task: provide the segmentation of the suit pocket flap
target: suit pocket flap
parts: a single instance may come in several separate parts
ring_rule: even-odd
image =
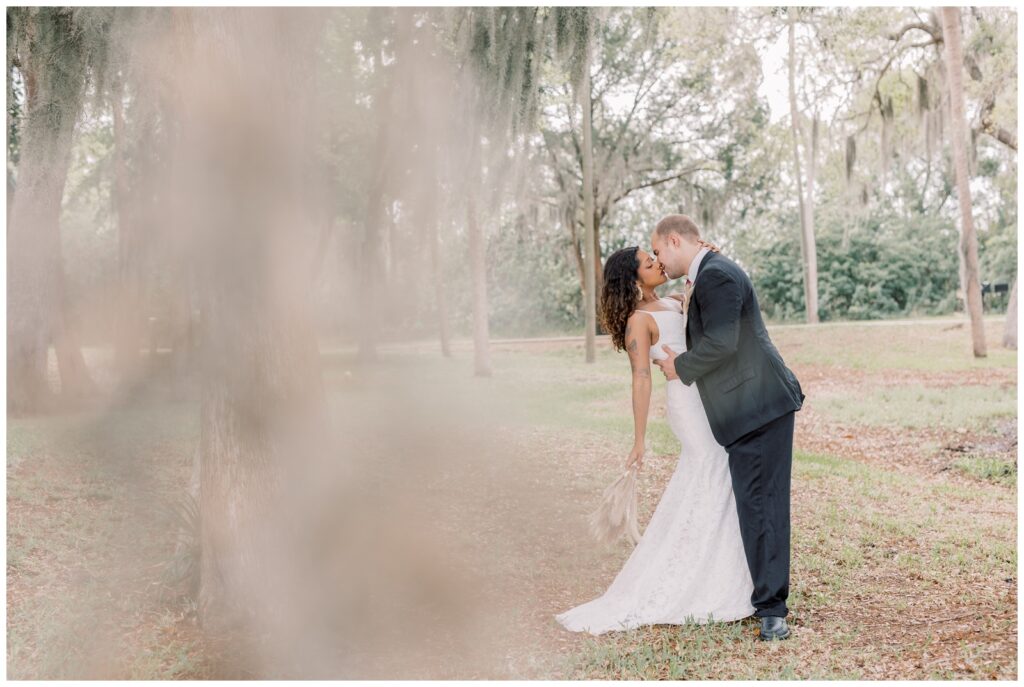
[[[720,383],[719,388],[721,392],[726,392],[730,391],[746,381],[756,376],[756,371],[753,366],[749,366],[740,370],[734,375],[725,379]]]

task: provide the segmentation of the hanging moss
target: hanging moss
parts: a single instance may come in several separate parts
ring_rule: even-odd
[[[883,118],[880,142],[879,151],[879,164],[880,170],[883,175],[888,171],[888,166],[890,151],[890,147],[891,125],[888,120]]]
[[[846,182],[849,183],[851,179],[857,153],[856,140],[855,135],[848,135],[846,141],[846,153],[845,158]]]
[[[976,129],[972,128],[970,130],[970,142],[968,159],[970,176],[976,175],[978,156],[978,143],[979,133]]]
[[[924,121],[924,130],[926,153],[926,164],[930,167],[934,149],[935,129],[934,121],[936,116],[934,111],[930,111],[925,114]]]
[[[477,105],[488,122],[488,128],[496,132],[506,132],[514,138],[533,128],[538,111],[539,70],[543,64],[544,34],[550,20],[539,7],[486,7],[465,9],[468,20],[459,22],[460,26],[466,23],[471,25],[469,39],[462,41],[469,66],[476,73],[475,88],[479,90]]]
[[[890,161],[893,154],[892,147],[892,136],[894,121],[894,110],[892,96],[886,96],[882,101],[880,107],[880,111],[882,118],[882,131],[881,140],[880,163],[881,171],[883,175],[888,172]]]
[[[555,29],[555,43],[556,53],[569,72],[571,84],[576,85],[580,83],[588,49],[592,40],[594,15],[592,8],[582,7],[557,7],[553,9]]]
[[[931,105],[929,99],[929,89],[928,80],[921,75],[917,75],[917,113],[919,122],[922,119],[923,115],[931,109]]]
[[[570,22],[569,8],[563,7],[556,7],[552,13],[552,20],[554,24],[556,53],[559,60],[565,60],[568,56],[570,48],[570,35],[569,20]]]

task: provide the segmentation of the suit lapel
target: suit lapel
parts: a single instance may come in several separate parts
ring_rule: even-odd
[[[694,320],[699,318],[699,308],[696,303],[691,294],[691,298],[688,307],[687,318],[685,330],[685,338],[687,351],[692,350],[692,341],[691,328],[692,330]]]
[[[697,272],[691,279],[693,283],[693,289],[690,302],[686,328],[687,350],[692,350],[693,335],[691,333],[692,322],[699,321],[700,312],[700,307],[696,295],[696,285],[697,279],[701,271],[703,271],[708,262],[717,256],[716,252],[710,251],[703,256],[703,257],[698,265]]]
[[[700,308],[695,295],[695,283],[690,295],[685,332],[687,351],[692,350],[693,346],[693,337],[692,332],[695,326],[694,322],[700,322]]]

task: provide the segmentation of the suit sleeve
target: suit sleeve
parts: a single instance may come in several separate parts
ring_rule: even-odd
[[[701,322],[705,333],[693,350],[685,352],[675,359],[675,369],[680,380],[687,386],[717,367],[736,351],[738,346],[742,303],[742,287],[725,271],[714,269],[701,275],[702,282],[699,301]],[[699,297],[695,291],[694,298]]]

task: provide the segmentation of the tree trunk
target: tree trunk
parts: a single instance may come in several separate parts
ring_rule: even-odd
[[[197,270],[197,294],[202,315],[200,358],[202,384],[200,434],[200,566],[199,619],[204,631],[217,636],[232,630],[275,629],[282,605],[293,603],[294,579],[289,546],[294,546],[297,505],[287,498],[306,473],[307,462],[326,441],[326,402],[309,299],[309,257],[318,236],[302,205],[303,165],[314,156],[305,136],[307,91],[287,70],[309,68],[302,48],[314,42],[284,33],[308,14],[288,16],[279,8],[174,8],[174,25],[180,41],[177,102],[189,104],[180,110],[182,149],[175,206],[187,244],[188,263]]]
[[[319,217],[320,223],[320,231],[316,249],[312,257],[310,269],[311,283],[314,284],[322,277],[324,270],[324,264],[328,254],[331,241],[336,232],[335,223],[335,219],[332,213],[325,213]]]
[[[381,248],[381,233],[383,210],[382,205],[382,193],[375,182],[368,198],[369,209],[363,224],[361,259],[359,263],[359,284],[362,288],[358,291],[357,302],[357,310],[359,317],[357,337],[358,345],[358,358],[365,362],[374,361],[378,359],[376,346],[379,335],[378,307],[370,303],[373,284],[380,282],[384,275],[384,254]]]
[[[57,360],[60,379],[61,401],[74,405],[96,394],[97,389],[88,371],[81,348],[76,323],[67,294],[62,261],[58,253],[58,268],[55,272],[59,302],[53,343]]]
[[[570,242],[569,249],[570,257],[576,267],[580,286],[580,291],[581,295],[585,293],[586,285],[584,262],[579,233],[577,227],[576,206],[570,206],[565,209],[565,219],[566,225],[570,232]]]
[[[596,241],[594,206],[594,184],[593,161],[590,63],[590,50],[588,46],[583,69],[583,79],[579,94],[579,98],[582,109],[583,146],[582,157],[582,168],[584,219],[585,224],[584,237],[585,254],[584,259],[584,292],[585,336],[585,361],[592,364],[596,359],[596,261],[601,260]]]
[[[431,278],[433,283],[440,345],[443,357],[451,358],[451,351],[448,306],[443,269],[440,254],[440,223],[437,203],[437,199],[440,189],[436,181],[436,166],[432,166],[430,174],[432,175],[428,196],[424,199],[425,207],[425,220],[427,225]]]
[[[806,149],[809,157],[805,206],[806,217],[805,230],[805,242],[807,246],[807,279],[810,286],[811,305],[808,309],[808,321],[812,323],[819,323],[818,268],[816,246],[814,190],[815,192],[819,141],[819,119],[815,116],[812,125],[810,145]]]
[[[128,152],[126,127],[123,110],[123,84],[119,84],[112,97],[113,132],[114,136],[114,207],[118,229],[118,308],[115,327],[115,364],[123,383],[131,384],[137,376],[141,366],[140,352],[143,340],[140,258],[140,245],[135,219],[132,212],[133,204],[129,187],[129,174],[126,163]]]
[[[382,245],[386,237],[384,198],[388,172],[389,138],[394,87],[386,81],[390,77],[383,73],[383,47],[377,57],[375,78],[380,81],[374,102],[374,109],[377,128],[373,153],[371,161],[370,188],[368,194],[361,255],[359,284],[363,289],[359,297],[358,358],[364,361],[373,361],[377,359],[376,343],[379,337],[378,306],[369,304],[372,285],[380,283],[385,277],[386,265]]]
[[[434,285],[439,341],[442,357],[452,358],[451,341],[447,296],[445,290],[445,283],[439,255],[439,243],[437,237],[438,227],[435,221],[434,228],[434,234],[431,238],[431,266]]]
[[[968,138],[963,86],[963,55],[959,8],[953,7],[940,8],[944,39],[947,82],[949,88],[951,124],[950,128],[961,218],[961,225],[959,251],[962,268],[962,286],[965,292],[967,309],[971,323],[973,352],[975,357],[983,357],[987,355],[982,314],[982,302],[978,260],[978,248],[973,219],[973,213],[969,182]]]
[[[805,198],[799,147],[801,136],[795,86],[796,56],[795,41],[795,8],[788,7],[789,64],[788,70],[792,141],[794,161],[794,175],[796,180],[801,230],[801,251],[803,262],[805,301],[808,324],[819,322],[818,313],[817,273],[816,248],[813,230],[812,197]]]
[[[486,240],[478,221],[474,195],[471,190],[468,195],[466,208],[473,295],[474,347],[474,371],[477,376],[491,376],[492,372],[489,350],[489,340],[488,305],[486,275]]]
[[[60,219],[61,205],[71,153],[74,127],[80,107],[86,67],[82,46],[66,38],[76,34],[69,10],[58,8],[41,8],[35,18],[36,38],[32,44],[35,52],[26,58],[27,103],[18,171],[18,189],[12,201],[8,233],[8,316],[7,383],[8,411],[15,413],[32,412],[44,409],[54,400],[47,379],[48,348],[64,328],[63,267],[60,256]],[[54,68],[53,40],[62,42],[59,74]],[[66,363],[61,368],[70,375],[70,369]],[[61,351],[69,352],[62,339]]]
[[[1013,350],[1017,350],[1017,280],[1015,279],[1012,286],[1008,303],[1003,341],[1005,347]]]
[[[396,90],[401,87],[395,69],[385,70],[386,53],[383,44],[377,50],[373,76],[378,82],[373,104],[375,119],[377,125],[374,148],[370,165],[370,186],[368,195],[360,267],[360,284],[364,290],[360,297],[359,358],[364,361],[377,361],[377,345],[380,325],[378,316],[379,304],[370,305],[370,295],[378,284],[388,288],[391,284],[390,274],[394,267],[394,224],[385,207],[391,170],[394,130]],[[387,12],[387,7],[369,9],[368,19],[372,22],[380,21],[372,15]],[[396,68],[405,69],[402,59]]]

